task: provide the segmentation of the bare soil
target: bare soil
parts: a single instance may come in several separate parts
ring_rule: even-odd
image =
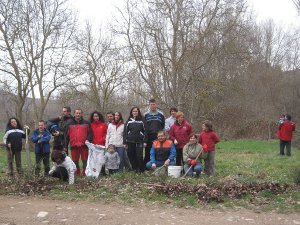
[[[215,224],[229,225],[236,224],[242,225],[251,224],[259,225],[260,224],[268,225],[287,224],[291,225],[300,224],[300,215],[296,214],[280,214],[272,212],[265,213],[263,212],[255,212],[243,209],[238,211],[228,210],[222,211],[218,210],[188,209],[154,205],[146,205],[142,204],[134,206],[130,205],[112,203],[84,201],[53,200],[36,197],[0,196],[0,225],[8,224],[6,225],[20,224],[24,225],[31,224],[68,224],[72,225],[91,224],[103,224],[126,225],[132,224],[155,225],[173,225],[178,224],[182,225]]]

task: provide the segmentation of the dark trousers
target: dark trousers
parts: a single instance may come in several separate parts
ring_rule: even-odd
[[[183,164],[183,149],[181,148],[176,148],[176,166],[182,166]]]
[[[68,175],[67,169],[64,167],[57,167],[53,173],[50,175],[53,177],[59,178],[59,179],[64,181],[68,181],[69,176]]]
[[[148,138],[147,145],[145,148],[144,162],[144,166],[146,169],[146,165],[150,160],[150,151],[152,147],[153,141],[157,139],[157,134],[149,134]]]
[[[108,169],[109,173],[109,175],[111,175],[118,172],[120,170],[116,169]]]
[[[35,171],[35,175],[39,176],[38,175],[40,174],[41,166],[41,162],[43,162],[44,168],[44,175],[47,176],[48,176],[48,174],[50,170],[50,164],[49,160],[50,156],[50,153],[35,153],[36,159]]]
[[[21,151],[19,151],[15,152],[9,149],[8,148],[7,153],[8,169],[7,174],[11,176],[13,176],[13,161],[15,157],[16,166],[18,174],[20,174],[22,173],[21,158]]]
[[[286,154],[287,156],[291,156],[291,141],[284,141],[280,140],[280,155],[285,155],[284,150],[286,147]]]
[[[137,172],[144,172],[145,168],[144,162],[143,159],[143,143],[128,143],[128,157],[129,159],[133,170]]]

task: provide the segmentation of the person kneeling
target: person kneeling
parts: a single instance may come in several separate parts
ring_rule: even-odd
[[[69,183],[70,184],[74,184],[74,179],[76,170],[76,166],[74,162],[72,161],[70,157],[66,156],[66,154],[64,151],[55,149],[55,150],[52,151],[51,158],[54,163],[54,165],[50,171],[49,170],[49,175],[53,177],[59,178],[59,179]]]
[[[166,139],[166,135],[164,131],[159,131],[157,135],[158,139],[154,141],[150,151],[150,160],[146,165],[147,170],[154,169],[164,166],[175,166],[176,164],[174,158],[175,160],[176,154],[176,150],[174,145],[172,141]]]
[[[194,171],[198,177],[201,173],[202,171],[202,165],[200,162],[201,159],[204,159],[207,154],[203,154],[201,145],[197,142],[197,137],[195,134],[191,134],[190,136],[189,143],[186,144],[183,149],[183,156],[184,166],[184,170],[187,176],[193,176]]]

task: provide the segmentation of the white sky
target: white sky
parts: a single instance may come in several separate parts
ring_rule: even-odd
[[[258,21],[262,21],[271,18],[278,24],[283,25],[289,25],[300,26],[300,18],[297,14],[296,8],[291,0],[248,0],[249,7],[253,9],[255,14],[256,14]],[[85,20],[89,20],[93,25],[98,26],[101,24],[105,25],[112,17],[112,15],[115,10],[114,6],[119,5],[124,1],[120,0],[70,0],[69,2],[74,8],[78,10],[79,15],[79,19],[83,24]]]

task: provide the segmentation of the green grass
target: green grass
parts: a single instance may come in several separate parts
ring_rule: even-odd
[[[75,186],[67,186],[61,183],[52,185],[57,181],[51,178],[46,178],[46,184],[51,185],[51,191],[42,194],[54,199],[89,200],[97,200],[112,201],[130,204],[135,204],[138,202],[145,202],[151,204],[157,204],[168,207],[171,204],[175,206],[182,207],[229,208],[235,209],[242,208],[264,211],[268,211],[273,210],[286,213],[291,212],[300,212],[300,197],[299,184],[295,184],[295,171],[299,171],[300,163],[300,151],[297,149],[292,149],[292,157],[286,157],[279,156],[279,143],[275,140],[269,141],[247,140],[233,140],[231,141],[223,141],[218,144],[216,154],[216,168],[217,174],[213,177],[208,177],[204,175],[199,178],[175,179],[165,176],[158,177],[152,176],[140,175],[133,173],[118,173],[110,177],[97,179],[81,178],[77,178]],[[147,185],[150,184],[184,186],[208,185],[206,186],[219,188],[232,181],[245,185],[269,183],[277,183],[282,186],[286,186],[287,190],[276,192],[269,190],[262,190],[257,192],[257,194],[247,194],[234,198],[225,195],[221,202],[212,200],[207,203],[201,202],[194,193],[187,191],[173,194],[172,196]],[[6,189],[0,192],[2,194],[21,193],[15,190],[17,185],[14,181],[10,183],[6,181],[5,171],[7,166],[5,150],[0,151],[0,188],[9,184],[14,183],[14,189]],[[23,167],[27,168],[25,151],[23,151],[22,157]],[[34,163],[34,154],[32,151],[32,162]]]

